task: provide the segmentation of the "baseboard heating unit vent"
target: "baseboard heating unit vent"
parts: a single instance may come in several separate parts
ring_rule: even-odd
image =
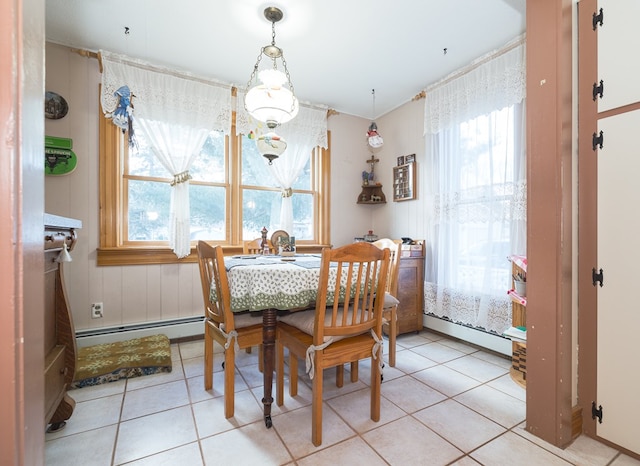
[[[512,353],[512,347],[511,340],[496,334],[491,333],[456,323],[428,314],[423,316],[423,325],[427,328],[444,334],[473,344],[510,357]]]
[[[76,332],[76,341],[78,347],[84,347],[98,344],[109,343],[158,334],[161,333],[166,335],[171,339],[175,339],[200,335],[204,334],[203,317],[192,317],[188,318],[149,322],[113,327],[108,327],[83,330]]]

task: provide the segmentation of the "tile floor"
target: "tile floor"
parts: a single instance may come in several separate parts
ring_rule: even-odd
[[[272,407],[274,428],[266,429],[262,417],[262,376],[257,367],[257,351],[238,355],[236,376],[235,417],[226,420],[223,413],[221,354],[216,357],[213,391],[203,389],[203,344],[201,340],[172,345],[173,369],[171,373],[148,376],[70,391],[77,403],[74,414],[63,431],[46,435],[46,466],[92,465],[207,465],[220,464],[249,465],[429,465],[608,465],[617,466],[640,465],[638,461],[582,435],[563,451],[525,432],[525,391],[510,380],[508,359],[424,329],[421,333],[399,336],[396,368],[385,366],[380,419],[377,423],[369,420],[369,365],[365,362],[360,362],[360,381],[351,384],[346,374],[344,388],[335,388],[333,373],[325,376],[323,418],[323,445],[315,448],[311,442],[311,393],[308,376],[301,376],[298,397],[290,398],[285,388],[285,405]]]

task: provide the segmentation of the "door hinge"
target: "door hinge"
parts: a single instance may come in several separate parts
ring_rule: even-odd
[[[600,404],[596,410],[596,405],[595,401],[592,401],[592,419],[596,419],[597,416],[598,421],[601,425],[602,422],[603,414],[603,409],[601,405]]]
[[[599,273],[596,273],[596,269],[594,267],[592,270],[592,278],[593,286],[596,286],[596,283],[599,282],[601,288],[603,285],[603,270],[604,269],[600,268]]]
[[[603,80],[600,80],[599,85],[596,83],[593,84],[593,89],[592,93],[593,97],[593,101],[597,100],[598,96],[602,99],[604,91],[604,87]]]
[[[603,140],[604,140],[603,136],[603,132],[602,129],[599,133],[599,135],[595,133],[593,133],[592,140],[592,147],[595,152],[598,147],[601,149],[603,148]]]
[[[603,8],[600,8],[599,13],[600,14],[593,13],[593,18],[592,22],[594,31],[597,29],[598,23],[601,27],[603,24],[603,19],[604,17]]]

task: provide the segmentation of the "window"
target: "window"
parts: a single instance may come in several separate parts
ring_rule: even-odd
[[[98,265],[110,265],[167,263],[179,261],[168,246],[168,232],[171,176],[156,158],[148,144],[137,134],[137,148],[130,149],[122,132],[106,118],[101,117],[100,128],[100,247],[98,251]],[[272,232],[278,223],[282,195],[266,169],[264,159],[256,150],[254,142],[245,136],[228,137],[215,132],[210,134],[201,152],[192,165],[189,192],[192,252],[187,261],[195,260],[194,246],[197,240],[205,240],[222,245],[231,252],[239,252],[243,240],[259,237],[263,225]],[[303,171],[293,186],[294,231],[289,233],[295,236],[300,249],[319,247],[329,243],[328,219],[329,149],[316,148]]]

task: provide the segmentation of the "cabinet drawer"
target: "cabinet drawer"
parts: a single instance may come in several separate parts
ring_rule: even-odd
[[[65,347],[61,345],[57,345],[45,356],[45,421],[48,421],[54,413],[60,401],[63,397],[65,393],[65,383],[64,379],[65,373]]]

